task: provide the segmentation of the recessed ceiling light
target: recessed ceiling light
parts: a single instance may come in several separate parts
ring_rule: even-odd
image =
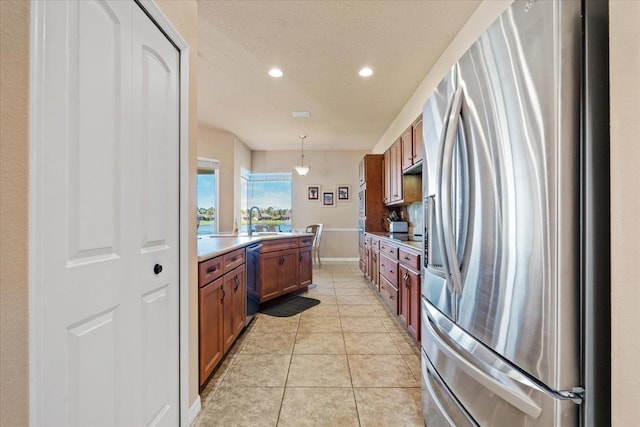
[[[371,68],[365,67],[366,68],[362,68],[359,72],[359,75],[363,77],[368,77],[372,75],[373,74],[373,70]]]
[[[278,68],[273,68],[269,70],[268,74],[273,77],[278,78],[283,76],[283,72]]]
[[[310,112],[306,111],[295,111],[297,112],[292,112],[292,116],[295,118],[303,118],[310,117]]]

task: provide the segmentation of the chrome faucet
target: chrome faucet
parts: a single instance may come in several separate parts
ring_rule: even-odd
[[[249,219],[248,230],[248,235],[251,236],[253,232],[252,229],[252,213],[254,209],[257,210],[258,214],[258,216],[261,216],[261,212],[259,208],[256,206],[254,206],[250,208],[248,214]]]

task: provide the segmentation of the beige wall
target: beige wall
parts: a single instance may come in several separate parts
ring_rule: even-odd
[[[640,223],[638,219],[640,211],[640,115],[640,84],[638,78],[640,71],[640,1],[615,0],[610,2],[610,61],[611,133],[611,203],[612,225],[612,341],[612,426],[631,426],[640,424],[640,372],[637,367],[640,356],[640,335],[638,328],[640,321]]]
[[[358,164],[367,151],[306,151],[305,164],[310,165],[310,172],[305,176],[299,176],[293,168],[300,158],[300,151],[254,151],[252,159],[253,172],[261,173],[272,172],[292,172],[293,182],[292,212],[294,229],[302,229],[313,223],[324,223],[324,230],[320,250],[322,258],[355,258],[359,257],[357,228],[358,212],[358,191],[359,185]],[[335,208],[322,208],[320,201],[310,202],[306,199],[307,185],[321,185],[321,190],[336,190],[338,185],[346,184],[351,186],[350,202],[337,202]]]
[[[28,263],[29,129],[29,99],[30,3],[25,1],[0,1],[0,243],[0,426],[28,425],[28,359]]]
[[[242,141],[230,132],[210,127],[200,122],[198,141],[198,157],[204,157],[219,160],[219,227],[218,232],[231,232],[233,228],[233,220],[240,217],[240,178],[241,168],[251,170],[251,152]]]
[[[238,219],[240,222],[241,200],[241,173],[242,169],[249,171],[251,171],[252,165],[252,152],[243,142],[236,137],[234,144],[234,176],[233,180],[234,184],[233,189],[233,205],[234,219]]]
[[[219,232],[232,231],[234,216],[234,205],[233,201],[234,189],[235,147],[234,149],[235,135],[229,132],[213,128],[199,123],[198,148],[198,157],[203,157],[218,160],[219,164],[219,184],[218,229]]]

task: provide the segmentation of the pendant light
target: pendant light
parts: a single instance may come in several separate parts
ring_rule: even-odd
[[[306,135],[299,135],[299,136],[301,140],[301,148],[302,146],[300,165],[295,164],[294,168],[300,176],[304,176],[308,173],[310,168],[308,166],[304,166],[304,140],[306,137]]]

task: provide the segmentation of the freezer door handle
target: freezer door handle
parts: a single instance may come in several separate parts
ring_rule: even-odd
[[[459,427],[477,427],[478,425],[468,413],[465,409],[461,407],[448,388],[439,376],[423,351],[422,358],[422,385],[423,393],[428,393],[431,401],[437,408],[440,414],[449,425]],[[423,402],[423,412],[428,410]],[[421,400],[425,401],[426,396],[423,395]],[[435,414],[431,413],[429,417],[433,418]],[[440,425],[437,422],[433,424]]]
[[[523,412],[535,419],[539,417],[542,411],[540,407],[526,395],[522,394],[516,390],[510,388],[500,382],[495,378],[487,374],[466,359],[455,350],[448,345],[445,340],[441,337],[437,327],[434,327],[434,320],[428,315],[426,324],[430,330],[433,341],[442,352],[462,370],[493,393]]]

